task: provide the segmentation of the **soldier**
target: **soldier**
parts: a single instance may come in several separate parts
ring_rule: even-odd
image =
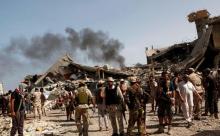
[[[202,96],[204,92],[203,86],[202,85],[202,81],[201,77],[197,74],[196,74],[194,69],[193,68],[189,68],[188,70],[189,74],[189,81],[193,83],[192,84],[196,87],[195,88],[198,94]],[[198,97],[195,97],[194,102],[194,119],[196,120],[200,120],[201,114],[201,108],[202,102],[198,100]]]
[[[168,134],[171,135],[171,128],[172,118],[173,114],[172,107],[174,104],[174,88],[172,83],[169,78],[168,74],[165,70],[163,73],[162,71],[162,76],[160,80],[156,98],[158,106],[158,112],[159,124],[159,128],[157,132],[155,133],[164,133],[164,125],[169,125],[168,126]],[[165,124],[164,123],[165,120]]]
[[[210,113],[210,117],[213,118],[214,116],[217,120],[218,118],[218,98],[217,94],[218,90],[217,89],[217,85],[216,81],[213,76],[212,74],[211,76],[211,71],[208,67],[204,72],[204,83],[205,83],[204,85],[205,89],[207,92],[207,99],[208,109]]]
[[[120,85],[119,86],[123,96],[125,96],[127,89],[127,85],[124,79],[120,79]]]
[[[154,112],[155,106],[155,101],[156,93],[158,85],[153,76],[152,74],[149,78],[149,86],[151,98],[151,108],[152,108],[150,112]]]
[[[132,78],[130,82],[131,82],[130,86],[127,91],[125,99],[126,104],[127,103],[129,110],[129,122],[127,130],[127,135],[130,136],[134,127],[135,123],[137,122],[139,135],[142,136],[146,134],[145,127],[145,116],[144,111],[145,106],[143,105],[144,97],[144,93],[142,89],[140,89],[140,87],[135,78]]]
[[[46,111],[44,106],[46,101],[46,98],[44,94],[44,89],[42,88],[40,88],[41,96],[41,105],[42,115],[45,115],[46,117]]]
[[[103,125],[104,127],[103,122],[103,120],[106,128],[107,131],[109,126],[108,123],[107,115],[105,102],[104,95],[103,95],[105,87],[104,86],[104,82],[105,81],[101,80],[98,82],[98,86],[97,86],[98,88],[96,92],[96,102],[98,110],[98,116],[99,128],[101,129],[99,129],[101,132]]]
[[[32,93],[31,95],[30,90],[27,90],[25,93],[24,97],[25,99],[25,105],[26,113],[29,114],[30,114],[32,110],[31,107],[32,103],[31,102]]]
[[[123,136],[124,134],[124,129],[122,107],[121,103],[124,103],[124,99],[120,89],[119,87],[114,85],[114,79],[112,77],[108,77],[107,83],[108,81],[107,87],[105,89],[104,94],[105,102],[107,107],[107,111],[108,111],[111,124],[113,129],[113,133],[112,136],[118,136],[118,131],[120,134],[120,136]],[[118,126],[119,124],[119,128],[118,130]]]
[[[41,112],[42,114],[41,107],[41,93],[38,88],[35,88],[35,92],[33,94],[34,103],[33,101],[34,109],[34,118],[36,118],[36,115],[38,111],[39,119],[41,119]]]
[[[91,91],[87,88],[86,87],[85,83],[81,81],[79,84],[79,87],[76,92],[76,99],[77,105],[76,109],[75,118],[77,126],[77,128],[79,132],[79,136],[88,136],[89,120],[89,115],[88,111],[89,107],[89,102],[94,99],[92,97]],[[83,122],[81,125],[81,118],[82,117]],[[94,101],[93,104],[95,107]],[[82,129],[82,125],[83,123],[83,127]]]

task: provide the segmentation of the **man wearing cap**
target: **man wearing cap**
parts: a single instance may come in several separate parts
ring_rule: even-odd
[[[107,131],[109,126],[108,123],[106,108],[104,94],[103,95],[105,87],[104,86],[104,82],[103,80],[99,80],[98,84],[97,85],[98,88],[96,92],[96,102],[98,110],[98,116],[99,130],[101,131],[104,126],[103,123],[104,120],[105,127]]]
[[[123,95],[124,96],[125,96],[127,89],[127,85],[124,79],[120,79],[120,86],[119,86]]]
[[[124,103],[124,99],[120,89],[118,86],[114,85],[114,79],[112,77],[108,77],[107,82],[108,82],[104,92],[105,103],[107,108],[107,110],[109,114],[110,121],[113,129],[113,133],[112,136],[122,136],[124,135],[124,131],[123,118],[122,107],[121,103]]]
[[[88,136],[89,120],[89,112],[88,114],[89,104],[91,100],[94,106],[95,106],[92,98],[93,98],[91,91],[88,89],[83,81],[82,80],[79,84],[79,88],[77,90],[75,96],[76,94],[76,101],[77,105],[75,114],[75,118],[77,126],[77,128],[79,132],[79,136]],[[83,121],[83,123],[81,123],[81,122],[81,117]]]
[[[144,110],[145,112],[145,106],[143,102],[144,100],[144,93],[140,86],[135,78],[132,78],[130,82],[131,84],[129,85],[131,85],[128,89],[126,95],[125,100],[128,106],[129,110],[129,122],[127,130],[127,135],[130,136],[132,135],[132,131],[134,128],[135,123],[137,122],[138,130],[140,136],[142,136],[146,134],[145,125],[145,119],[144,114],[145,116]]]
[[[204,92],[204,87],[203,89],[202,81],[201,77],[197,74],[196,74],[194,69],[193,68],[189,68],[188,71],[189,76],[187,77],[189,77],[189,81],[194,85],[196,90],[198,94],[202,96]],[[195,97],[194,102],[194,119],[196,120],[200,120],[201,114],[201,108],[202,102],[198,100],[198,97]]]

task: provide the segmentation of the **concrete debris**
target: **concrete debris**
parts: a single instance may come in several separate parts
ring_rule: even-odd
[[[165,49],[150,49],[149,51],[147,47],[146,52],[146,54],[148,63],[150,68],[159,69],[157,68],[164,69],[169,69],[172,71],[181,71],[191,67],[195,68],[197,70],[202,70],[208,67],[217,69],[218,68],[220,63],[219,59],[220,49],[219,51],[220,45],[220,41],[219,43],[220,35],[220,16],[216,17],[210,17],[209,11],[205,10],[199,10],[201,11],[194,12],[188,15],[188,18],[189,22],[195,22],[198,36],[198,39],[195,40],[191,42],[188,42],[174,45]]]
[[[1,135],[6,135],[4,136],[9,135],[10,130],[12,126],[12,122],[11,118],[7,117],[2,117],[1,115],[0,120],[0,125],[1,123],[0,128]]]

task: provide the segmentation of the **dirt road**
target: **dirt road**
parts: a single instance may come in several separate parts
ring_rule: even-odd
[[[191,136],[189,135],[198,136],[220,136],[220,120],[210,119],[210,117],[204,117],[199,121],[194,121],[194,125],[188,129],[186,123],[181,115],[175,115],[173,121],[173,136]],[[55,124],[53,125],[58,126],[50,130],[52,132],[57,132],[53,134],[59,135],[68,136],[76,136],[78,135],[75,121],[69,122],[66,121],[65,112],[60,110],[55,110],[49,112],[47,117],[44,117],[43,120],[50,124]],[[92,110],[91,112],[90,110],[91,122],[90,120],[89,135],[92,136],[111,136],[112,130],[106,131],[99,131],[97,115],[97,113],[93,114]],[[157,130],[158,124],[158,120],[157,116],[152,113],[149,113],[150,107],[150,105],[147,105],[147,116],[146,123],[147,131],[150,135],[161,136],[167,135],[166,133],[162,134],[155,134],[153,133]],[[125,127],[125,131],[126,133],[127,124]],[[128,120],[128,112],[126,115]],[[166,131],[167,133],[167,128]],[[133,130],[136,131],[138,130]]]

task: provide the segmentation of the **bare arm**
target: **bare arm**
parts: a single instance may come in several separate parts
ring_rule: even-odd
[[[12,116],[15,116],[14,105],[14,103],[15,99],[13,98],[11,98],[10,103],[11,106],[10,107],[11,112]]]
[[[182,103],[183,101],[184,103],[184,100],[180,92],[178,91],[176,91],[177,97],[178,95],[180,99]]]

